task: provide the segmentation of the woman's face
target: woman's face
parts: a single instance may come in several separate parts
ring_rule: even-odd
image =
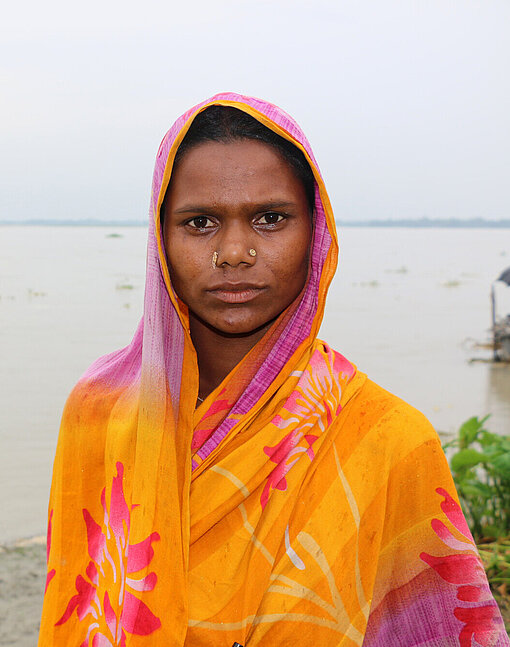
[[[252,139],[232,142],[205,142],[189,150],[183,157],[173,172],[165,200],[164,215],[164,240],[172,284],[178,296],[189,308],[190,314],[223,334],[246,335],[266,327],[299,295],[306,281],[308,270],[308,255],[311,238],[311,221],[304,187],[287,161],[270,145]]]

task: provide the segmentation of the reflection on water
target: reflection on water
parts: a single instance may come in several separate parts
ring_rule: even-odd
[[[488,376],[486,392],[486,411],[492,412],[491,419],[487,424],[490,427],[495,424],[498,429],[505,430],[510,434],[510,364],[506,363],[497,363],[488,365]]]
[[[86,367],[99,355],[128,344],[142,313],[145,262],[146,232],[144,228],[0,227],[0,397],[0,507],[2,514],[0,541],[44,532],[50,478],[60,416],[67,394]],[[508,433],[510,417],[510,366],[468,362],[474,351],[464,343],[467,338],[485,342],[490,324],[489,285],[508,264],[510,230],[348,229],[340,232],[340,269],[331,286],[321,336],[377,382],[423,411],[437,429],[451,434],[466,418],[492,413],[488,428],[498,433]],[[510,312],[510,288],[498,291],[498,306]],[[476,355],[489,358],[492,351],[481,349]]]

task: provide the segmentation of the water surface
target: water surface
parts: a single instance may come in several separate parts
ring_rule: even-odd
[[[96,357],[128,344],[142,314],[146,243],[145,228],[59,227],[5,227],[0,227],[0,505],[2,512],[0,542],[44,532],[52,464],[62,407],[74,383]],[[510,432],[510,366],[468,361],[473,357],[490,358],[490,350],[472,350],[473,340],[485,341],[490,323],[489,284],[510,264],[510,230],[478,230],[345,228],[341,233],[340,268],[332,284],[321,336],[376,381],[423,411],[440,432],[452,432],[469,416],[491,413],[490,428],[499,433]],[[502,311],[510,312],[510,288],[498,287],[498,303]]]

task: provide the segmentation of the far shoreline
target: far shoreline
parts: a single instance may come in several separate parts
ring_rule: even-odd
[[[377,227],[384,228],[397,228],[422,229],[426,228],[443,229],[510,229],[510,219],[489,220],[481,218],[461,219],[452,218],[446,219],[422,218],[418,219],[376,219],[355,221],[336,219],[336,225],[341,228],[349,227],[358,228],[373,228]],[[70,220],[48,219],[32,219],[30,220],[0,220],[0,226],[30,226],[75,227],[117,227],[121,228],[128,227],[147,227],[147,222],[140,220],[109,220],[87,219]]]

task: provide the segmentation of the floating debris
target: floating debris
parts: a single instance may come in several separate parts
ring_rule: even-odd
[[[124,282],[117,283],[116,290],[133,290],[135,286],[130,283]]]
[[[370,287],[372,288],[379,287],[380,283],[376,280],[370,280],[372,281],[359,282],[355,282],[351,284],[356,287],[358,286],[363,287]]]
[[[122,238],[123,236],[122,234],[116,233],[111,233],[106,235],[106,238]]]

